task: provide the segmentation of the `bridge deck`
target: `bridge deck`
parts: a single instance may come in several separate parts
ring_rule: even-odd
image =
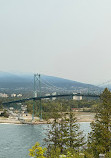
[[[66,94],[54,95],[46,96],[36,97],[26,98],[18,100],[7,102],[1,103],[4,105],[10,104],[13,103],[19,103],[31,100],[39,100],[49,98],[53,98],[56,97],[54,98],[64,97],[73,96],[71,97],[76,96],[89,97],[93,97],[91,98],[95,97],[93,98],[99,98],[100,96],[101,95],[89,94],[81,94],[79,93],[75,94],[71,93],[73,94]]]

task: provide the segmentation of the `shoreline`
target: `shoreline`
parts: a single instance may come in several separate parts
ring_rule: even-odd
[[[31,119],[23,122],[15,119],[6,118],[0,117],[0,124],[19,124],[20,125],[24,124],[31,125],[46,124],[51,124],[53,119],[51,119],[47,121],[45,120],[39,121],[35,120],[37,121],[31,121]],[[95,113],[87,112],[75,112],[75,115],[77,119],[77,122],[90,122],[94,121],[94,119]]]
[[[52,123],[43,122],[45,123],[40,122],[36,123],[23,123],[9,122],[4,123],[6,122],[0,122],[0,124],[5,125],[40,125],[44,124],[45,125],[46,124],[47,125]],[[80,121],[82,122],[77,121],[77,123],[92,123],[90,122],[86,121],[88,122],[84,121],[86,122]]]

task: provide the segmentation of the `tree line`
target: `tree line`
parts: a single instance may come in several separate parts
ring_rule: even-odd
[[[65,112],[69,111],[71,107],[72,108],[79,108],[77,109],[83,108],[83,111],[87,111],[86,110],[89,112],[95,112],[96,108],[100,103],[100,99],[91,100],[93,99],[91,99],[89,100],[86,98],[82,100],[78,100],[64,99],[57,99],[53,101],[51,100],[42,100],[41,105],[42,103],[42,107],[43,119],[47,120],[51,118],[53,118],[53,111],[54,107],[58,107],[56,108],[60,109],[62,105],[62,111]],[[40,106],[40,102],[38,101],[36,101],[34,109],[34,114],[35,116],[39,116]],[[33,101],[29,101],[27,102],[26,102],[28,113],[33,113],[33,103],[34,105]]]

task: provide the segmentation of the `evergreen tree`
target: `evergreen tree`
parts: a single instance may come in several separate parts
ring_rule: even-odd
[[[101,105],[98,106],[97,111],[95,117],[95,122],[91,123],[91,126],[92,130],[89,135],[88,144],[89,149],[92,150],[95,155],[95,157],[98,157],[99,153],[106,153],[110,151],[111,147],[111,95],[110,91],[106,88],[101,95],[100,98],[102,102]]]
[[[47,150],[48,148],[47,153],[49,156],[51,152],[51,149],[55,150],[55,152],[59,145],[60,148],[60,134],[59,129],[60,131],[59,127],[58,118],[59,120],[60,116],[59,112],[61,111],[60,106],[58,109],[58,106],[56,106],[53,108],[53,112],[51,113],[54,113],[50,115],[52,115],[54,120],[53,121],[52,125],[49,125],[48,134],[47,133],[47,138],[44,139],[44,140],[48,145]]]
[[[66,115],[65,113],[61,113],[61,119],[58,120],[57,115],[56,113],[55,116],[55,117],[52,125],[50,131],[49,129],[48,138],[47,137],[46,142],[49,142],[48,150],[49,154],[52,148],[53,150],[55,147],[55,151],[58,147],[60,149],[60,153],[62,154],[67,152],[67,150],[74,151],[72,152],[79,150],[79,148],[83,146],[84,144],[84,136],[83,138],[82,133],[83,132],[79,131],[79,124],[78,126],[77,121],[75,116],[71,111],[71,109],[70,112]]]
[[[59,126],[59,143],[58,144],[60,145],[58,145],[60,149],[61,153],[65,153],[64,152],[67,147],[68,135],[69,135],[68,131],[69,133],[68,129],[69,131],[68,125],[68,121],[66,115],[66,113],[61,113],[61,118],[62,116],[61,121],[60,119],[58,124]]]
[[[68,130],[68,143],[67,141],[68,145],[67,146],[74,150],[79,150],[81,146],[82,147],[85,143],[83,133],[84,132],[80,131],[80,128],[78,122],[77,124],[77,120],[74,113],[71,111],[71,108],[70,110],[68,122],[69,129]]]

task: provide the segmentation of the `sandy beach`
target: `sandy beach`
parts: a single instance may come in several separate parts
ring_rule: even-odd
[[[77,121],[80,122],[91,122],[95,120],[94,117],[95,117],[95,113],[87,112],[75,112],[75,116],[77,117]]]
[[[52,119],[51,119],[47,121],[44,120],[40,121],[36,120],[36,119],[32,121],[31,118],[27,120],[24,121],[26,122],[23,122],[19,120],[10,118],[0,117],[0,123],[16,124],[46,124],[52,122]],[[94,119],[95,113],[87,112],[75,112],[75,116],[77,117],[77,122],[90,122],[94,121]]]

